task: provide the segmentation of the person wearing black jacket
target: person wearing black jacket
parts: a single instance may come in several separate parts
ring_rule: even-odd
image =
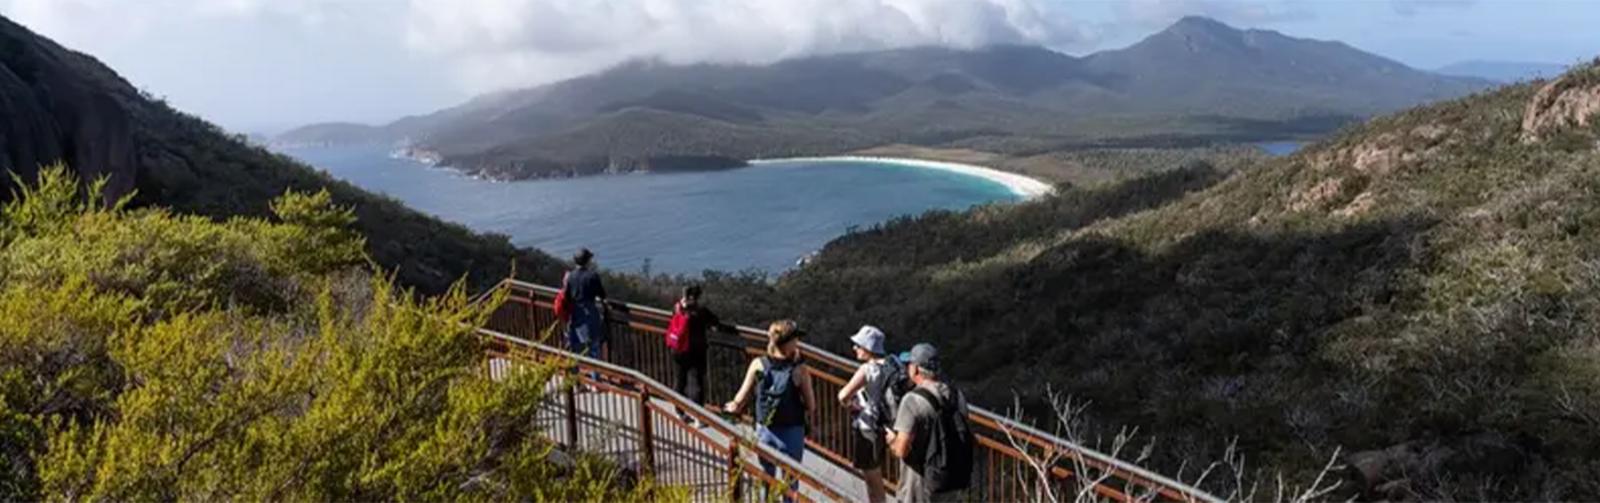
[[[723,323],[717,315],[701,303],[702,288],[697,285],[684,288],[677,306],[688,315],[688,323],[685,331],[688,341],[688,350],[681,354],[673,354],[675,373],[674,389],[679,393],[700,404],[705,404],[707,367],[709,344],[709,333],[713,328],[728,332],[735,332],[736,328],[731,325]]]

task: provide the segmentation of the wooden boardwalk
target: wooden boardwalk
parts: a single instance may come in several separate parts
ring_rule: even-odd
[[[648,404],[656,481],[666,485],[690,488],[693,501],[727,501],[729,460],[724,455],[734,443],[727,433],[706,425],[692,426],[677,419],[673,402],[653,397]],[[573,394],[578,415],[576,450],[607,459],[639,473],[643,454],[640,403],[638,396],[625,389],[602,387]],[[564,390],[566,379],[558,376],[547,385],[547,393],[536,419],[538,429],[553,440],[567,444],[567,407]],[[864,482],[848,469],[835,464],[827,457],[809,450],[801,463],[806,470],[832,483],[851,501],[866,501]],[[753,428],[747,424],[737,424],[732,431],[753,443],[755,436]],[[822,502],[830,499],[803,487],[802,491],[808,499]],[[759,462],[752,453],[741,454],[750,464]],[[491,363],[491,368],[504,368],[504,359]],[[760,498],[759,488],[749,488],[756,497]]]

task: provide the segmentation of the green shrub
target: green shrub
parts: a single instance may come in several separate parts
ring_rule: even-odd
[[[152,209],[129,210],[80,195],[80,186],[58,167],[45,171],[0,216],[0,426],[0,500],[503,500],[508,499],[601,500],[682,497],[644,483],[624,488],[615,466],[581,454],[572,465],[551,463],[552,447],[534,428],[534,415],[554,368],[538,367],[493,381],[481,372],[482,344],[472,327],[481,326],[494,303],[470,304],[464,285],[431,299],[396,290],[390,277],[367,273],[350,211],[333,207],[327,194],[285,194],[271,204],[277,221],[242,218],[219,222]]]

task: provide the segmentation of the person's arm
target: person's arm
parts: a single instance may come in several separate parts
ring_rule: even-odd
[[[723,408],[725,412],[732,414],[739,412],[747,401],[755,386],[761,367],[761,359],[757,359],[751,361],[742,385],[733,400],[726,403]]]
[[[914,439],[915,428],[917,419],[914,402],[919,402],[923,400],[920,396],[909,394],[901,398],[896,414],[894,426],[886,434],[886,439],[889,444],[890,450],[895,457],[903,459],[910,453],[912,443]]]
[[[806,366],[802,365],[795,370],[799,372],[799,378],[798,382],[802,396],[805,412],[809,414],[811,411],[816,410],[816,399],[813,392],[811,376]]]
[[[909,455],[914,434],[910,431],[893,434],[890,446],[893,455],[898,458],[904,459]]]
[[[706,325],[712,329],[719,330],[731,334],[736,334],[738,331],[737,327],[731,324],[726,323],[718,316],[713,312],[708,309],[704,309],[708,316]]]
[[[851,397],[858,391],[866,385],[867,364],[860,365],[852,377],[842,389],[837,393],[837,399],[841,405],[849,405],[851,401]]]

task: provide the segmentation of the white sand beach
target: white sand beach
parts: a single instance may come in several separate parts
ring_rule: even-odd
[[[1015,194],[1024,199],[1031,199],[1049,194],[1054,191],[1053,186],[1040,180],[1023,175],[982,166],[940,161],[887,157],[865,156],[824,156],[820,157],[805,157],[750,160],[749,164],[754,165],[799,162],[855,161],[893,164],[928,169],[948,171],[986,179],[1004,185]]]

